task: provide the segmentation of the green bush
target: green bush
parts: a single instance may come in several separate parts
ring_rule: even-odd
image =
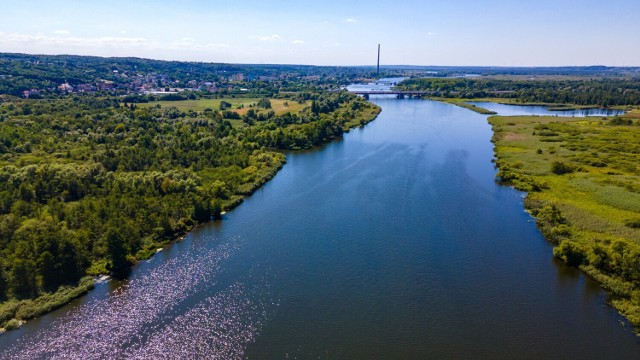
[[[5,323],[16,316],[15,315],[16,311],[20,304],[20,302],[13,300],[14,301],[10,301],[3,303],[5,304],[0,305],[0,326],[4,323]]]
[[[558,161],[554,161],[551,166],[551,170],[554,174],[561,175],[562,175],[575,172],[575,167],[569,164],[567,164],[563,162]]]
[[[5,324],[4,328],[7,330],[11,330],[16,329],[22,325],[22,322],[19,320],[15,319],[11,319]]]
[[[561,259],[565,262],[570,266],[577,267],[585,263],[586,259],[586,254],[585,247],[581,244],[568,240],[564,240],[558,247],[554,248],[553,252],[554,256]]]
[[[629,219],[625,221],[625,226],[629,227],[630,228],[636,228],[634,229],[640,228],[640,219],[636,218],[637,219]]]

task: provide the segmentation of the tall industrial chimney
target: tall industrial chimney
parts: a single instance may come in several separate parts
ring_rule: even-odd
[[[377,75],[379,78],[380,66],[380,44],[378,44],[378,49],[377,66]]]

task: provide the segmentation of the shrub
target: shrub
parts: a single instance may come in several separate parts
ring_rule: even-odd
[[[564,240],[558,247],[554,248],[553,253],[556,257],[564,261],[570,266],[576,267],[581,265],[585,263],[586,257],[586,252],[584,246],[575,242],[568,240]]]
[[[564,224],[560,224],[555,226],[551,229],[551,233],[557,238],[564,237],[570,237],[572,233],[571,229],[568,225]]]
[[[13,318],[15,315],[17,309],[20,304],[20,302],[13,300],[15,301],[10,301],[3,303],[5,304],[0,305],[0,324],[4,323]]]
[[[6,330],[11,330],[16,329],[22,325],[22,322],[19,320],[15,319],[11,319],[4,326]]]
[[[571,173],[575,171],[575,167],[569,164],[567,164],[563,162],[558,161],[554,161],[551,166],[551,170],[554,174],[561,175]]]
[[[625,221],[625,226],[629,227],[630,228],[640,228],[640,219],[636,218],[637,219],[629,219]]]
[[[630,119],[624,119],[620,117],[615,117],[609,121],[609,125],[620,125],[629,126],[633,124],[633,121]]]

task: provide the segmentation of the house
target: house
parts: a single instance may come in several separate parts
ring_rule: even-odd
[[[96,85],[98,90],[110,90],[115,88],[115,83],[112,81],[104,80],[102,81],[97,83]]]
[[[63,91],[61,92],[66,92],[68,93],[73,92],[73,88],[70,84],[66,83],[65,83],[58,86],[58,90]]]
[[[94,86],[91,84],[79,84],[77,85],[76,86],[76,91],[79,92],[91,92],[96,90],[95,86]]]
[[[231,81],[239,82],[244,81],[244,74],[242,73],[235,73],[237,74],[233,74],[230,78],[230,82]]]

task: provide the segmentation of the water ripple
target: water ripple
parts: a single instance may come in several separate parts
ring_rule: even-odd
[[[148,340],[143,347],[126,355],[125,358],[140,359],[173,359],[196,358],[221,359],[238,359],[243,357],[245,348],[247,344],[254,342],[260,330],[267,318],[267,312],[263,302],[256,302],[246,299],[244,285],[236,283],[226,290],[208,298],[183,315],[179,316],[170,324],[156,331]]]
[[[253,340],[266,318],[266,311],[262,300],[250,301],[244,297],[244,286],[237,282],[220,292],[199,302],[185,313],[180,315],[181,304],[204,287],[212,286],[222,263],[240,246],[237,240],[211,250],[193,251],[198,255],[171,259],[157,268],[114,291],[108,298],[93,300],[53,322],[51,326],[19,341],[11,348],[0,353],[2,359],[53,359],[80,358],[85,359],[126,358],[178,358],[200,356],[211,358],[235,358],[241,356],[245,345]]]

